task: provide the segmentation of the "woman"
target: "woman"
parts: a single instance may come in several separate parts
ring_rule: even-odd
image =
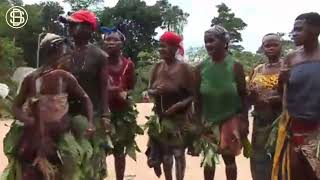
[[[69,119],[67,115],[69,107],[68,97],[76,98],[81,102],[84,107],[89,124],[89,130],[92,131],[93,108],[89,97],[80,86],[74,77],[70,73],[63,70],[58,70],[57,67],[59,61],[70,58],[70,46],[66,43],[65,39],[53,34],[47,34],[40,44],[40,48],[41,60],[45,62],[41,67],[27,76],[23,81],[20,92],[15,100],[13,107],[14,116],[21,123],[14,123],[11,129],[4,140],[4,148],[10,163],[4,174],[7,176],[3,179],[9,178],[26,180],[35,179],[60,179],[66,177],[64,173],[68,174],[73,172],[65,172],[63,167],[65,162],[63,162],[67,156],[73,158],[70,154],[71,150],[61,148],[65,139],[65,136],[69,130]],[[72,135],[66,135],[72,139]]]
[[[184,180],[185,166],[186,166],[185,157],[185,145],[183,127],[186,122],[186,113],[190,105],[193,98],[193,75],[191,67],[187,64],[177,59],[177,51],[181,52],[181,48],[180,44],[182,40],[180,36],[172,32],[165,32],[160,39],[160,46],[159,50],[161,61],[155,65],[151,73],[148,92],[155,102],[154,112],[155,110],[156,117],[150,119],[148,133],[150,137],[149,148],[147,152],[148,158],[148,165],[156,169],[156,174],[160,177],[160,166],[163,162],[163,168],[166,180],[173,180],[172,175],[173,157],[175,158],[176,170],[176,180]],[[155,125],[152,129],[152,122]],[[160,126],[161,131],[157,128],[155,128]]]
[[[272,178],[275,180],[280,179],[284,180],[288,179],[295,180],[305,179],[312,180],[320,179],[320,161],[319,157],[320,123],[320,101],[318,93],[320,89],[319,73],[320,65],[320,50],[318,38],[320,31],[320,15],[317,13],[307,13],[299,15],[295,20],[292,33],[292,37],[295,45],[302,47],[287,56],[284,62],[283,69],[279,78],[279,84],[280,90],[283,89],[283,94],[285,99],[284,114],[279,124],[278,139],[274,161]]]
[[[281,98],[277,91],[278,85],[278,78],[280,71],[281,61],[280,63],[281,49],[281,38],[276,34],[271,33],[264,36],[262,42],[262,49],[265,55],[268,59],[268,62],[257,66],[254,70],[249,81],[249,93],[250,104],[254,106],[253,116],[254,118],[252,138],[253,151],[253,155],[251,158],[251,169],[253,180],[270,180],[271,178],[273,158],[266,148],[269,135],[272,129],[273,122],[280,116],[282,108]]]
[[[241,141],[246,138],[248,131],[248,121],[247,117],[248,113],[247,106],[245,102],[246,96],[246,84],[244,71],[242,65],[234,60],[228,52],[229,36],[227,30],[220,26],[215,26],[206,31],[204,36],[205,46],[209,56],[209,58],[204,60],[197,68],[198,95],[197,98],[197,112],[200,113],[205,125],[210,131],[211,141],[219,147],[219,149],[211,153],[221,153],[226,166],[226,172],[227,180],[235,180],[237,177],[237,169],[235,160],[235,156],[239,154],[242,146]],[[211,180],[214,178],[215,170],[215,162],[207,164],[205,162],[204,173],[205,180]]]
[[[129,97],[130,91],[133,90],[135,83],[134,63],[129,59],[124,57],[121,52],[125,38],[123,34],[118,30],[116,28],[110,29],[103,27],[102,30],[104,33],[104,49],[109,55],[108,59],[106,59],[105,64],[102,68],[102,72],[101,76],[104,98],[109,97],[108,102],[111,113],[111,122],[114,132],[111,132],[111,136],[114,147],[113,152],[112,152],[115,158],[115,167],[117,180],[123,180],[124,176],[126,162],[125,160],[126,154],[132,156],[136,149],[136,145],[135,138],[136,134],[143,133],[143,130],[138,126],[136,121],[137,111],[134,104]]]

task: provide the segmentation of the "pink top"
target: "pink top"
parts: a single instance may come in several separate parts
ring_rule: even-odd
[[[111,112],[124,110],[128,105],[128,101],[120,96],[120,92],[125,91],[131,90],[134,88],[135,82],[134,63],[129,59],[123,57],[122,60],[123,62],[120,69],[112,69],[109,64],[108,66],[107,64],[103,67],[102,68],[102,75],[101,79],[103,83],[108,85],[108,89],[103,92],[103,93],[107,93],[108,97],[109,109],[110,107]]]

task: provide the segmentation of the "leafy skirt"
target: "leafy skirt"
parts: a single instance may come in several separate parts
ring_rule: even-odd
[[[136,160],[136,151],[140,152],[140,151],[137,144],[134,138],[138,135],[143,135],[144,133],[143,129],[137,124],[137,120],[136,120],[138,112],[134,103],[130,102],[128,107],[122,111],[114,112],[111,113],[111,122],[112,124],[111,139],[113,146],[113,148],[108,152],[116,155],[120,155],[125,154],[129,155],[132,159]]]
[[[106,169],[104,149],[101,146],[101,138],[92,137],[89,139],[85,138],[80,132],[84,133],[88,123],[86,118],[82,116],[76,116],[71,119],[71,129],[77,129],[76,133],[67,130],[56,138],[52,143],[53,147],[51,145],[50,150],[55,153],[50,153],[50,156],[40,159],[41,165],[36,167],[34,166],[35,162],[39,160],[32,155],[35,149],[32,145],[36,144],[34,137],[28,137],[25,133],[26,127],[18,121],[13,122],[9,131],[4,139],[4,152],[8,159],[9,163],[4,171],[1,175],[1,180],[13,180],[22,179],[22,174],[25,176],[24,179],[48,179],[47,175],[49,174],[51,179],[68,180],[103,180],[106,176]],[[21,150],[27,150],[26,156],[21,154]],[[21,143],[27,141],[31,143]],[[46,171],[46,175],[42,172]]]

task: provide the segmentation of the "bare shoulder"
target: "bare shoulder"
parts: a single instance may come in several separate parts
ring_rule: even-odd
[[[57,69],[51,72],[51,73],[55,75],[60,76],[66,79],[76,81],[76,78],[69,72],[62,69]]]
[[[302,52],[303,50],[304,49],[300,48],[296,50],[294,50],[292,51],[287,54],[281,61],[281,66],[284,67],[284,66],[289,67],[293,65],[294,64],[294,60],[296,56]]]
[[[233,67],[235,72],[240,72],[244,71],[243,65],[237,60],[235,58],[234,65]]]
[[[100,60],[104,60],[104,59],[109,57],[109,55],[99,47],[93,44],[89,44],[88,46],[89,52],[91,55],[100,57],[99,60],[102,59]]]

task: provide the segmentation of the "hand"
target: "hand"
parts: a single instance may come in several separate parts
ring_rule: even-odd
[[[149,96],[156,96],[158,94],[156,89],[150,89],[147,91]]]
[[[149,95],[152,96],[162,95],[166,93],[166,87],[162,85],[161,85],[157,87],[152,89],[149,89],[148,92]]]
[[[20,120],[25,124],[25,125],[30,126],[34,124],[35,122],[35,118],[31,116],[26,115],[23,119]]]
[[[90,121],[87,129],[86,132],[86,133],[87,136],[91,136],[95,131],[95,127],[94,126]]]
[[[104,128],[106,133],[110,134],[112,130],[111,120],[110,119],[106,117],[102,117],[101,120],[102,125]]]
[[[176,112],[184,107],[184,104],[181,102],[179,102],[173,105],[167,110],[164,112],[164,115],[168,116],[173,114],[176,113]]]
[[[123,91],[119,93],[120,97],[122,97],[125,101],[127,99],[128,93],[127,91]]]
[[[238,115],[241,120],[240,126],[239,129],[240,136],[241,138],[246,137],[247,137],[247,136],[249,133],[249,124],[248,115],[245,113],[240,114]]]
[[[290,69],[289,68],[285,68],[280,70],[279,79],[283,84],[287,83],[289,79],[290,73]]]

